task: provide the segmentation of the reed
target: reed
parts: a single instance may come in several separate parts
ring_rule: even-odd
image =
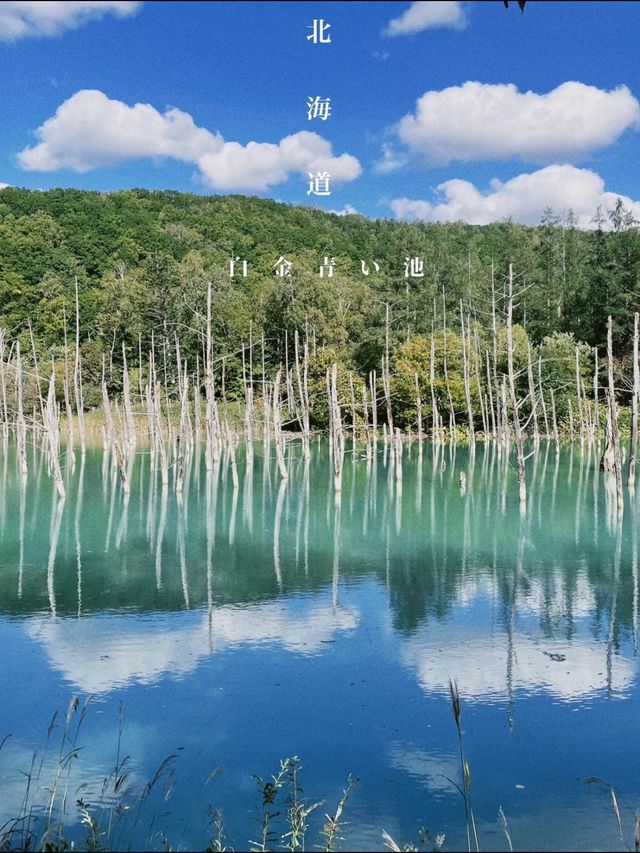
[[[19,812],[0,826],[0,851],[111,851],[155,848],[154,839],[160,839],[165,849],[173,849],[170,839],[162,827],[162,820],[172,816],[167,805],[175,788],[177,754],[167,754],[147,781],[141,781],[132,756],[124,751],[125,718],[123,704],[119,703],[114,764],[101,780],[77,782],[76,771],[87,749],[83,735],[92,700],[81,701],[73,695],[63,717],[54,712],[42,752],[33,754],[29,768],[22,773],[24,792]],[[302,763],[297,755],[281,760],[277,773],[267,777],[255,776],[259,799],[256,837],[243,848],[258,853],[278,849],[304,852],[311,829],[318,835],[313,847],[329,853],[339,850],[342,842],[358,842],[352,835],[346,839],[345,809],[359,781],[350,775],[333,811],[325,813],[322,822],[312,818],[325,802],[306,797],[301,782]],[[450,681],[450,701],[458,738],[462,784],[449,779],[464,801],[467,850],[481,850],[471,798],[471,771],[465,755],[461,697],[455,680]],[[620,800],[613,785],[597,777],[589,777],[586,784],[604,787],[610,800],[618,842],[629,851],[640,847],[640,814]],[[209,804],[203,817],[201,849],[218,853],[235,849],[228,844],[223,812]],[[384,828],[380,840],[392,851],[442,850],[446,840],[441,832],[434,836],[423,826],[418,843],[399,843]],[[509,849],[513,850],[512,834],[502,806],[496,812]],[[205,781],[206,786],[223,772],[217,765]],[[632,839],[628,841],[626,811],[631,811]],[[0,764],[10,738],[0,740]],[[60,732],[57,746],[53,735]]]

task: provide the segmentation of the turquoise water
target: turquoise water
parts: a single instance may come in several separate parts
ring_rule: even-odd
[[[528,460],[529,499],[525,516],[518,511],[516,471],[490,448],[446,450],[435,458],[431,445],[405,448],[401,489],[381,449],[370,466],[361,453],[347,455],[341,501],[336,503],[327,447],[315,444],[307,466],[295,441],[289,448],[290,481],[282,486],[276,463],[257,442],[251,471],[239,449],[239,488],[234,491],[228,461],[207,473],[202,455],[190,461],[183,497],[162,488],[144,448],[133,458],[129,499],[102,449],[63,456],[68,499],[60,503],[40,452],[29,451],[30,476],[22,483],[11,444],[0,459],[0,671],[5,688],[0,714],[0,736],[12,734],[0,753],[0,822],[18,812],[33,751],[42,749],[53,711],[64,713],[72,696],[93,697],[79,738],[82,748],[73,777],[89,803],[116,759],[120,703],[124,710],[123,752],[131,755],[132,778],[145,782],[170,753],[175,776],[152,805],[174,849],[204,846],[207,804],[223,809],[229,844],[240,850],[257,834],[259,791],[252,774],[270,775],[284,756],[300,755],[305,793],[326,800],[311,828],[333,807],[350,773],[361,779],[346,808],[345,849],[381,849],[383,828],[399,841],[417,841],[421,825],[445,834],[448,850],[466,847],[463,803],[452,782],[461,784],[456,731],[447,690],[450,677],[458,681],[476,820],[483,849],[508,849],[497,810],[504,808],[515,849],[622,849],[608,787],[588,780],[596,776],[615,786],[628,836],[640,793],[638,723],[638,509],[628,492],[620,522],[594,455],[544,446]]]

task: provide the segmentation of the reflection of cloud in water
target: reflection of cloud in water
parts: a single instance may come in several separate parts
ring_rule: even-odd
[[[448,692],[449,678],[458,680],[461,691],[470,698],[504,697],[509,693],[508,679],[512,690],[548,693],[566,701],[582,699],[600,690],[610,689],[619,693],[631,688],[636,670],[634,661],[614,653],[608,669],[606,642],[599,642],[586,635],[586,619],[593,615],[594,594],[587,577],[582,574],[577,578],[569,602],[559,574],[556,584],[549,576],[544,583],[531,581],[526,591],[517,590],[514,604],[519,620],[529,617],[560,623],[570,614],[574,630],[572,638],[532,636],[517,623],[513,630],[511,654],[506,628],[490,627],[491,620],[486,613],[487,602],[495,599],[495,585],[487,578],[467,579],[457,595],[458,608],[444,626],[434,623],[422,628],[404,643],[403,659],[415,672],[425,692]],[[469,611],[479,606],[485,615],[481,620]]]
[[[589,618],[593,614],[596,602],[593,588],[586,573],[581,573],[576,577],[574,586],[569,593],[566,589],[566,578],[563,570],[559,569],[546,575],[543,583],[537,579],[527,579],[527,590],[518,589],[515,598],[515,605],[519,614],[532,614],[554,620],[565,616],[569,610],[573,619]],[[465,579],[456,592],[456,606],[468,607],[477,603],[479,599],[491,600],[496,598],[496,583],[493,578],[482,573]]]
[[[459,757],[443,753],[435,752],[431,753],[424,749],[418,748],[412,745],[399,742],[395,742],[390,745],[389,753],[391,766],[400,771],[404,772],[421,782],[432,792],[456,792],[451,780],[460,785],[460,761]]]
[[[52,667],[60,672],[82,692],[94,694],[103,693],[132,682],[152,684],[166,674],[181,675],[194,671],[200,659],[212,653],[241,645],[279,644],[289,651],[305,655],[316,654],[337,632],[353,630],[359,623],[359,614],[355,609],[326,606],[315,606],[296,612],[282,604],[267,603],[243,608],[226,606],[213,610],[211,624],[205,611],[185,618],[185,614],[155,614],[150,618],[133,615],[84,617],[80,619],[58,619],[39,617],[28,620],[26,628],[28,634],[45,646]]]
[[[44,752],[38,751],[34,760],[34,751],[23,742],[10,737],[2,747],[0,766],[0,826],[21,814],[24,806],[25,791],[29,788],[29,802],[36,814],[43,814],[48,803],[55,780],[60,758],[59,752],[64,724],[64,714],[57,721],[57,726],[51,740]],[[81,795],[85,801],[94,805],[99,802],[107,808],[112,802],[112,783],[103,790],[104,781],[110,774],[115,763],[117,742],[116,737],[102,738],[94,734],[91,739],[90,759],[86,758],[86,739],[80,736],[78,745],[81,749],[78,760],[72,761],[62,774],[56,806],[60,805],[60,797],[67,784],[67,768],[69,772],[68,811],[72,822],[80,817],[73,807],[76,797]],[[142,790],[143,777],[135,767],[129,765],[130,774],[127,785],[136,790]],[[69,753],[70,747],[67,741],[63,754]],[[73,732],[78,718],[74,717],[72,728]],[[26,774],[31,772],[32,776],[30,784]]]
[[[466,633],[462,630],[448,633],[447,637],[436,635],[428,637],[423,633],[407,641],[403,655],[405,663],[415,670],[422,688],[427,692],[447,692],[450,678],[457,680],[462,693],[470,698],[501,697],[508,695],[509,648],[506,635],[479,636],[477,631]],[[512,678],[512,690],[549,693],[561,699],[578,700],[608,687],[606,646],[575,639],[565,643],[537,641],[516,632],[513,639]],[[619,693],[631,687],[635,673],[634,662],[615,655],[611,671],[611,689]],[[549,654],[563,655],[565,660],[553,660]]]
[[[526,595],[519,594],[516,601],[518,610],[523,613],[529,610],[535,614],[552,620],[565,616],[569,610],[573,619],[587,618],[593,615],[596,604],[594,589],[585,573],[580,573],[575,580],[575,587],[568,594],[565,588],[566,577],[561,569],[555,572],[542,583],[538,581],[532,584],[531,588]]]
[[[588,786],[579,780],[565,788],[559,785],[551,786],[546,793],[536,794],[536,808],[525,807],[528,791],[518,791],[519,776],[500,779],[502,790],[500,796],[509,798],[503,803],[514,845],[520,840],[535,839],[536,843],[533,849],[599,850],[620,849],[612,829],[613,816],[608,788],[601,786]],[[447,794],[459,799],[459,793],[447,778],[462,786],[459,755],[436,750],[430,751],[407,742],[395,741],[389,746],[389,764],[396,770],[404,773],[426,787],[434,798]],[[495,819],[483,818],[484,806],[477,810],[476,818],[479,836],[483,849],[494,850],[506,849],[503,829],[496,813],[500,801],[489,787],[488,802]],[[463,849],[464,817],[447,832],[447,849]],[[622,819],[626,834],[633,836],[633,810],[622,808]],[[393,816],[380,822],[396,837],[402,834],[402,826],[395,823]],[[573,846],[558,846],[558,839],[567,839],[567,827],[571,827]],[[625,799],[631,804],[637,797],[630,794]],[[481,802],[485,799],[481,792],[477,799]],[[545,817],[541,825],[540,814]],[[526,849],[521,845],[515,849]],[[518,801],[521,795],[522,806]]]

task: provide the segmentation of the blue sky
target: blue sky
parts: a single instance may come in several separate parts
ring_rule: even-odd
[[[74,2],[56,4],[55,18],[44,3],[0,2],[0,65],[3,121],[0,132],[0,182],[34,188],[62,186],[107,190],[136,186],[201,192],[241,192],[334,210],[355,210],[368,216],[489,221],[511,215],[522,221],[537,221],[546,202],[560,213],[570,205],[586,227],[596,204],[610,205],[621,194],[640,217],[640,118],[638,64],[631,48],[640,32],[640,3],[529,2],[525,13],[494,0],[463,3],[306,3]],[[307,164],[336,174],[330,198],[307,197]],[[333,114],[327,122],[306,119],[308,96],[331,97]],[[305,38],[315,17],[331,23],[331,45],[313,45]],[[422,114],[416,102],[425,97]]]

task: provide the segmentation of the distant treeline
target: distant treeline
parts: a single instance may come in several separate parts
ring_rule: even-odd
[[[526,227],[509,221],[487,225],[412,223],[331,214],[315,209],[238,196],[209,197],[173,192],[135,190],[101,194],[76,190],[31,191],[9,188],[0,191],[0,323],[8,340],[20,337],[25,354],[32,349],[31,333],[40,360],[63,357],[66,333],[75,334],[75,281],[79,287],[82,361],[89,405],[98,394],[104,361],[116,393],[124,343],[130,365],[136,366],[139,354],[179,338],[182,355],[193,369],[202,353],[208,282],[213,282],[213,351],[225,359],[227,391],[242,395],[242,352],[253,341],[254,377],[261,375],[263,335],[266,370],[272,372],[292,354],[295,330],[309,342],[309,352],[324,364],[334,360],[363,377],[380,366],[388,342],[392,372],[407,373],[407,385],[428,370],[419,360],[430,351],[430,336],[447,328],[449,367],[454,372],[462,356],[461,318],[473,328],[473,357],[484,365],[484,352],[494,347],[494,311],[498,341],[504,324],[505,275],[511,262],[518,279],[519,298],[513,310],[524,360],[526,341],[542,359],[556,386],[571,385],[575,372],[575,345],[579,342],[585,377],[592,374],[593,347],[605,351],[608,314],[613,318],[613,352],[622,363],[630,356],[634,312],[640,307],[640,235],[631,214],[619,202],[613,211],[594,211],[594,230],[578,231],[571,213],[561,219],[548,209],[538,227]],[[408,256],[424,259],[424,277],[404,278],[404,261]],[[228,275],[232,256],[248,260],[249,277]],[[292,277],[276,277],[273,267],[281,256],[293,264]],[[333,276],[318,276],[325,255],[335,260]]]

